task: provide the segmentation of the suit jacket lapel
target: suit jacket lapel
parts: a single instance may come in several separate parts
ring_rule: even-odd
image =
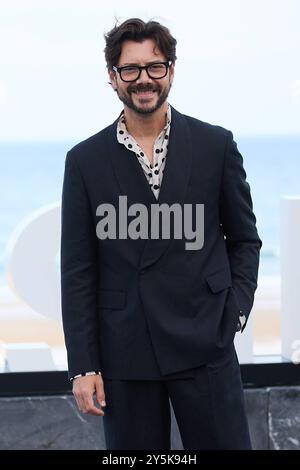
[[[118,118],[109,128],[108,139],[109,152],[114,170],[120,189],[120,195],[127,195],[128,208],[133,203],[142,203],[147,207],[149,215],[151,210],[151,204],[167,204],[170,206],[174,203],[184,204],[186,191],[191,169],[192,159],[192,151],[190,131],[185,116],[176,110],[171,106],[172,117],[166,161],[158,201],[155,197],[143,172],[143,170],[136,156],[117,141],[116,135]],[[144,269],[154,263],[161,257],[168,247],[171,239],[149,239],[140,241],[143,243],[137,245],[142,247],[142,251],[140,261],[140,269]]]
[[[144,174],[141,165],[133,152],[129,150],[122,144],[117,141],[117,123],[119,118],[109,127],[108,142],[109,152],[113,166],[113,169],[120,188],[120,195],[127,195],[128,199],[128,205],[138,202],[147,205],[157,202]]]

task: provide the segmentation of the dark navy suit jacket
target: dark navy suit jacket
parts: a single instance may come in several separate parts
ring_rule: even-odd
[[[61,275],[62,316],[68,359],[69,377],[86,371],[100,370],[105,378],[120,379],[154,379],[190,370],[208,362],[226,350],[233,342],[240,311],[248,318],[253,304],[257,281],[261,241],[258,235],[249,186],[241,157],[231,131],[182,114],[172,107],[172,121],[166,163],[158,200],[154,195],[139,163],[133,154],[117,141],[116,132],[118,118],[109,126],[75,146],[67,153],[62,194]],[[200,250],[185,250],[185,244],[188,239],[118,239],[99,239],[95,230],[100,218],[95,212],[99,204],[110,203],[117,209],[120,195],[127,195],[127,204],[142,203],[149,209],[154,204],[204,204],[204,244]]]

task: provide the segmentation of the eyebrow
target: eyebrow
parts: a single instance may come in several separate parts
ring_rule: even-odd
[[[145,65],[150,65],[156,63],[164,62],[164,60],[162,59],[159,60],[158,58],[157,60],[145,63],[147,64]],[[120,67],[127,66],[138,66],[141,64],[135,63],[126,63],[124,64]]]

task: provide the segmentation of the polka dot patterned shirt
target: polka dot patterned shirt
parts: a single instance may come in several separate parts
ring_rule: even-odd
[[[141,165],[150,187],[155,195],[156,199],[158,198],[161,185],[168,147],[168,141],[170,132],[171,116],[171,108],[169,104],[166,115],[166,122],[165,126],[155,141],[153,148],[153,164],[151,165],[147,156],[137,142],[128,132],[126,126],[124,111],[120,116],[117,127],[117,139],[119,143],[125,145],[125,147],[133,152]]]

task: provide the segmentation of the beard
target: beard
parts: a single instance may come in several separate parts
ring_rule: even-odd
[[[117,88],[115,91],[117,92],[119,98],[127,107],[140,114],[149,114],[153,113],[163,105],[167,98],[169,94],[172,84],[169,82],[169,86],[161,91],[159,87],[151,85],[145,86],[134,86],[128,87],[127,91],[125,92]],[[158,93],[158,97],[157,101],[155,105],[149,107],[145,107],[139,106],[134,103],[131,95],[136,91],[155,91]]]

